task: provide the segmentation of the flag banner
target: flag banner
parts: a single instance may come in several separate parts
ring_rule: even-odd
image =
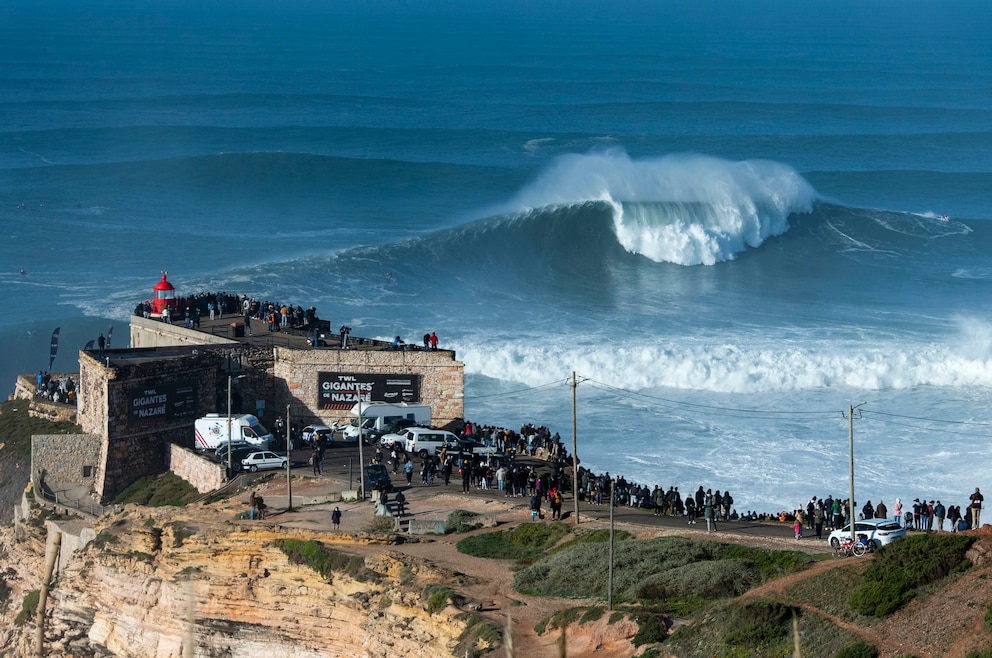
[[[56,358],[58,350],[60,327],[57,327],[54,331],[51,338],[50,358],[49,371],[51,371],[54,361]]]
[[[114,327],[111,325],[108,331],[108,333],[106,339],[106,349],[110,349],[113,335],[113,331]]]

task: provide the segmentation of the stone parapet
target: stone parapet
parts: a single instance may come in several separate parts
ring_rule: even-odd
[[[226,482],[226,467],[222,464],[216,463],[195,451],[172,443],[169,447],[169,467],[171,471],[189,483],[201,493],[205,493],[222,487]]]

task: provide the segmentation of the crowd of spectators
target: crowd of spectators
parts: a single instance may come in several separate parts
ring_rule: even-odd
[[[53,378],[51,374],[46,371],[38,371],[36,381],[37,385],[35,395],[48,401],[76,405],[76,384],[71,375],[63,375],[57,378]]]

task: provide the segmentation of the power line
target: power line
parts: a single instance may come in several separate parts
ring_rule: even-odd
[[[943,434],[949,434],[961,436],[969,436],[974,437],[989,438],[989,434],[980,434],[972,432],[964,432],[942,429],[936,429],[929,427],[907,424],[909,423],[901,423],[897,421],[885,419],[874,419],[879,422],[911,429],[935,432]],[[883,414],[886,415],[900,417],[893,414]],[[930,419],[917,419],[925,421]],[[875,415],[881,415],[878,411]],[[945,422],[955,422],[953,421],[942,421]],[[973,423],[962,423],[965,424],[975,424]]]
[[[992,423],[984,422],[959,421],[931,418],[910,416],[890,413],[877,411],[871,411],[865,410],[864,414],[872,414],[912,420],[916,420],[928,422],[934,422],[984,427],[992,427]]]
[[[655,401],[664,402],[674,406],[695,408],[728,413],[713,414],[719,415],[754,414],[765,416],[777,416],[790,417],[806,415],[830,415],[837,414],[839,410],[806,410],[792,411],[757,409],[735,408],[695,403],[656,396],[609,385],[592,379],[585,379],[589,382],[606,389]]]
[[[534,391],[545,390],[559,386],[567,385],[567,380],[558,380],[552,382],[532,387],[523,388],[510,391],[499,392],[486,395],[477,395],[473,396],[473,400],[497,397],[506,397],[513,396]]]

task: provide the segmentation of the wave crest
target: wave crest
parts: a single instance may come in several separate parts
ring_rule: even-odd
[[[749,247],[758,247],[768,238],[788,231],[790,214],[812,212],[816,191],[796,171],[784,164],[759,160],[734,162],[701,155],[685,154],[635,160],[619,149],[590,154],[562,156],[533,183],[519,193],[511,204],[516,212],[551,206],[566,206],[593,201],[607,202],[613,207],[614,231],[618,242],[628,252],[642,255],[656,262],[668,262],[683,265],[708,265],[732,259]]]

